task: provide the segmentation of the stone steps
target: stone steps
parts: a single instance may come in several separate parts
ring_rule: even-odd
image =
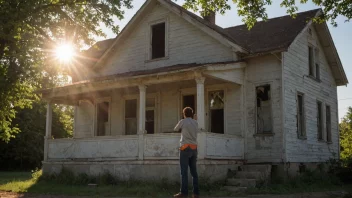
[[[243,192],[247,190],[247,188],[252,188],[256,187],[257,182],[260,181],[269,179],[271,172],[271,165],[265,165],[267,164],[260,165],[255,164],[251,165],[244,165],[240,166],[238,170],[232,170],[229,172],[234,173],[234,175],[227,179],[226,186],[223,188],[226,190],[237,193]]]

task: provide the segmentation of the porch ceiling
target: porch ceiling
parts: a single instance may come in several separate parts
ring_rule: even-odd
[[[66,102],[62,102],[67,104],[67,101],[75,101],[80,97],[92,97],[91,92],[102,94],[107,90],[122,88],[136,87],[140,85],[148,85],[148,86],[168,83],[193,80],[196,78],[203,76],[209,77],[213,80],[208,79],[207,83],[221,82],[222,81],[242,84],[243,78],[243,68],[247,66],[245,62],[228,62],[224,63],[194,64],[179,65],[171,66],[148,70],[130,72],[118,74],[97,78],[87,81],[82,81],[65,86],[36,91],[40,93],[44,99],[53,101],[56,100],[59,104],[61,100]]]

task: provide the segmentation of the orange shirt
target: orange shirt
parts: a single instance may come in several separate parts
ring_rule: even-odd
[[[184,150],[188,147],[189,147],[193,150],[197,149],[197,145],[195,144],[185,144],[181,146],[180,149],[180,150]]]

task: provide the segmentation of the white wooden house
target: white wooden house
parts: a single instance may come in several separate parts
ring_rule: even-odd
[[[321,14],[321,10],[315,10],[299,13],[295,19],[285,16],[258,23],[249,31],[244,25],[225,28],[215,25],[215,15],[210,15],[204,19],[188,11],[168,0],[147,0],[141,8],[116,38],[98,42],[95,46],[86,51],[72,72],[74,82],[70,85],[39,91],[48,103],[47,122],[43,168],[45,173],[59,172],[63,166],[93,175],[108,171],[123,179],[146,179],[166,177],[171,180],[179,180],[178,157],[178,150],[180,134],[173,132],[173,128],[182,116],[182,107],[189,106],[195,109],[201,131],[198,135],[198,163],[200,175],[214,179],[221,179],[226,177],[227,170],[244,163],[264,163],[292,168],[294,172],[300,163],[311,163],[324,162],[339,152],[338,113],[337,86],[346,85],[348,81],[326,23],[316,24],[308,21],[315,16]],[[51,110],[52,104],[74,105],[75,110],[73,139],[51,139]]]

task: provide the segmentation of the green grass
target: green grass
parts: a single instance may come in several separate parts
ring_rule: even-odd
[[[97,187],[90,187],[86,185],[72,185],[62,184],[48,178],[44,180],[42,179],[36,180],[31,178],[31,173],[23,172],[0,172],[0,191],[9,191],[22,193],[24,192],[29,193],[42,194],[61,195],[84,196],[117,196],[150,197],[169,197],[179,191],[179,185],[175,183],[173,184],[162,182],[139,182],[135,181],[127,182],[118,182],[117,185],[100,185]],[[208,184],[200,186],[202,195],[211,196],[231,196],[230,192],[220,190],[220,186],[218,185],[211,186]]]

